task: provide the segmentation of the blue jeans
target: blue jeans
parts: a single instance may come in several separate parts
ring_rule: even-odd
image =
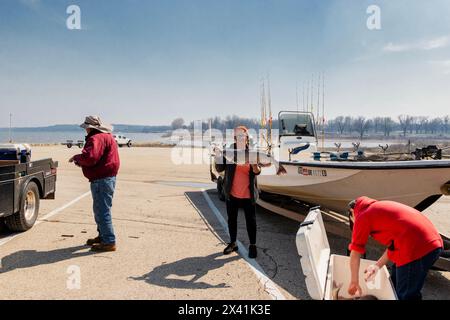
[[[112,223],[112,219],[111,212],[113,197],[115,189],[116,181],[116,177],[112,177],[103,179],[96,180],[91,182],[91,190],[93,201],[93,209],[95,221],[97,225],[97,229],[99,233],[102,243],[109,244],[115,244],[116,240]]]
[[[442,251],[442,248],[437,248],[423,257],[400,267],[398,267],[394,264],[392,267],[391,277],[399,300],[421,300],[422,298],[421,291],[425,281],[428,271],[432,267],[439,257]]]

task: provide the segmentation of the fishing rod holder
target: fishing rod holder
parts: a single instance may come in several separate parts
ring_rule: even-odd
[[[379,145],[379,146],[382,150],[384,155],[385,154],[386,154],[387,149],[388,151],[389,145],[387,144],[385,146]]]

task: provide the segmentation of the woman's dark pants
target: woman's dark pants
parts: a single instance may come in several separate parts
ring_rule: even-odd
[[[230,199],[226,201],[226,205],[228,218],[228,226],[230,237],[230,243],[236,242],[237,238],[237,223],[239,207],[243,209],[245,214],[246,224],[250,244],[256,244],[256,232],[257,228],[256,223],[256,213],[255,206],[250,199],[240,199],[230,196]]]

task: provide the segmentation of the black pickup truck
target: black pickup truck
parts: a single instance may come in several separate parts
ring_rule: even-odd
[[[54,199],[56,188],[56,179],[58,163],[50,159],[44,159],[25,163],[21,163],[13,161],[0,161],[0,219],[3,220],[8,228],[13,231],[25,231],[33,227],[37,219],[39,211],[40,199]]]

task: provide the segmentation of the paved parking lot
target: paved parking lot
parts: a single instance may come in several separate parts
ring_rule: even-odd
[[[298,222],[273,214],[262,208],[258,209],[258,239],[259,255],[254,265],[250,265],[240,254],[225,256],[221,254],[228,237],[216,214],[225,215],[224,204],[218,200],[213,186],[209,180],[208,167],[204,165],[174,166],[170,160],[170,148],[125,148],[120,150],[122,162],[113,209],[114,226],[118,237],[118,251],[110,253],[92,253],[84,244],[87,238],[97,235],[91,209],[92,204],[88,183],[82,176],[80,169],[67,163],[67,159],[79,150],[56,146],[34,148],[33,158],[52,157],[59,162],[56,200],[42,201],[39,224],[26,233],[12,235],[3,230],[0,234],[0,287],[0,299],[271,299],[275,298],[298,299],[309,299],[295,246],[295,234],[298,229]],[[449,272],[432,271],[423,292],[426,299],[450,299]],[[449,212],[450,204],[446,198],[428,211],[443,233],[449,234]],[[328,234],[333,253],[345,254],[348,238],[341,236]],[[239,222],[239,237],[245,248],[248,244],[243,215]],[[376,258],[379,251],[375,248],[369,252],[369,258]]]

